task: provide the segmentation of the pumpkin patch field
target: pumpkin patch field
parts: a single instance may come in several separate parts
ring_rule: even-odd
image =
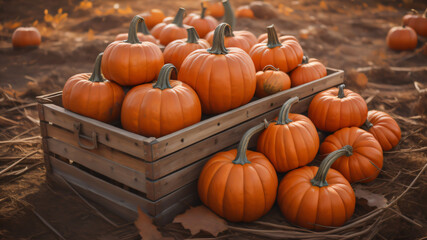
[[[120,1],[106,0],[10,1],[0,0],[0,239],[383,239],[426,239],[427,232],[427,2],[422,0],[359,1],[323,0],[181,0],[177,1],[125,0]]]

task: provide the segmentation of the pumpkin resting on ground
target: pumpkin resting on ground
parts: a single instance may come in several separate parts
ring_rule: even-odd
[[[374,110],[368,111],[368,116],[366,121],[364,127],[369,132],[377,139],[381,146],[384,151],[387,151],[391,149],[399,143],[401,136],[401,130],[399,126],[395,120],[391,116],[384,112]]]
[[[12,44],[14,48],[39,47],[38,46],[40,45],[41,41],[41,36],[37,28],[33,27],[19,27],[13,32],[12,39]]]
[[[256,79],[257,83],[255,95],[259,98],[261,98],[290,88],[291,84],[291,81],[288,75],[271,65],[267,65],[263,70],[256,73]]]
[[[236,17],[239,18],[249,18],[254,19],[255,17],[253,12],[248,5],[244,5],[237,8],[236,13]]]
[[[297,68],[292,71],[290,75],[292,87],[298,86],[324,77],[327,75],[327,71],[325,66],[318,60],[314,58],[309,58],[305,56],[303,59],[302,63]]]
[[[176,15],[174,19],[171,23],[167,23],[163,22],[158,24],[151,30],[151,34],[156,38],[157,38],[162,45],[166,46],[171,42],[178,39],[182,39],[186,37],[187,34],[186,29],[187,26],[183,24],[183,17],[185,13],[185,9],[184,8],[180,8]]]
[[[427,37],[427,8],[426,8],[423,14],[419,15],[417,11],[413,9],[412,9],[411,13],[404,16],[402,20],[404,24],[412,28],[418,35],[422,36]]]
[[[394,27],[390,29],[388,33],[386,38],[387,44],[390,49],[397,50],[411,50],[416,48],[417,44],[417,35],[415,31],[410,27],[403,25],[405,26],[399,27]]]

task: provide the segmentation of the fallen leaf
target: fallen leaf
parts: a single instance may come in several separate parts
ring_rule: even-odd
[[[200,206],[191,208],[184,213],[175,217],[173,221],[175,223],[181,223],[184,228],[189,229],[192,235],[196,234],[203,230],[210,233],[216,237],[220,233],[228,229],[226,221],[215,214],[207,208],[202,205]]]
[[[362,198],[367,200],[367,202],[368,206],[373,207],[382,208],[386,206],[387,204],[387,199],[382,195],[370,192],[370,191],[364,189],[362,185],[358,185],[354,188],[355,190],[355,194],[357,198]]]
[[[140,236],[145,240],[151,240],[164,239],[160,232],[157,230],[156,226],[153,225],[151,218],[138,208],[138,217],[136,221],[134,223],[137,228],[138,228]]]

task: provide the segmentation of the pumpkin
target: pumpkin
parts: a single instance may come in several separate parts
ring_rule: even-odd
[[[162,22],[165,17],[165,16],[162,10],[158,9],[152,9],[148,12],[145,12],[138,15],[145,19],[146,27],[147,25],[148,29],[151,29],[156,25]]]
[[[319,148],[319,137],[316,128],[309,118],[303,115],[290,113],[289,112],[293,104],[299,101],[298,97],[293,97],[284,103],[280,111],[277,121],[270,123],[268,127],[260,136],[257,143],[257,151],[262,153],[270,160],[277,172],[285,172],[306,165],[312,161],[315,157]]]
[[[104,56],[102,60],[102,72],[106,78],[115,82],[123,86],[131,86],[147,82],[150,82],[155,79],[164,63],[163,55],[160,49],[156,44],[149,42],[140,42],[137,37],[137,24],[142,21],[145,21],[138,15],[133,18],[129,28],[128,40],[124,41],[116,41],[108,45],[104,52]]]
[[[266,28],[268,32],[268,43],[259,43],[252,47],[249,53],[255,65],[257,71],[262,70],[265,66],[269,65],[273,65],[279,69],[284,72],[289,72],[298,66],[301,62],[303,58],[303,51],[300,45],[297,41],[292,40],[288,40],[281,43],[279,41],[273,24]]]
[[[162,22],[163,23],[169,24],[173,22],[174,18],[175,17],[169,16],[165,18],[164,18]]]
[[[417,35],[415,31],[410,27],[404,25],[401,27],[394,27],[390,29],[387,35],[386,40],[387,44],[390,49],[403,51],[404,50],[411,50],[416,48],[417,44]]]
[[[325,66],[318,60],[314,58],[309,58],[305,56],[302,62],[297,68],[292,71],[290,75],[292,87],[298,86],[324,77],[327,75],[327,71]]]
[[[176,40],[170,43],[165,49],[163,53],[164,57],[165,63],[171,63],[177,68],[178,72],[182,63],[187,56],[192,52],[197,49],[206,49],[210,47],[207,41],[203,39],[199,39],[199,37],[194,27],[192,27],[187,29],[188,36],[187,39]]]
[[[201,120],[201,106],[197,95],[193,89],[186,84],[179,81],[170,80],[171,72],[177,69],[171,64],[165,64],[161,70],[158,78],[155,83],[142,84],[131,89],[127,94],[124,100],[121,115],[121,122],[124,129],[148,137],[154,137],[158,138],[194,124]]]
[[[344,89],[345,85],[341,84],[338,88],[332,88],[318,93],[313,99],[309,106],[308,112],[308,116],[312,121],[316,127],[316,128],[324,131],[333,132],[342,128],[355,126],[356,127],[363,125],[366,119],[368,110],[367,109],[367,105],[363,98],[358,94],[348,89]]]
[[[203,38],[206,34],[215,29],[218,24],[218,21],[214,18],[210,16],[205,16],[206,9],[202,2],[202,10],[201,15],[193,14],[191,14],[184,19],[184,24],[186,24],[195,28],[199,36]]]
[[[356,200],[354,191],[349,183],[340,172],[330,168],[331,164],[342,156],[349,156],[353,154],[351,146],[345,146],[331,153],[322,161],[319,167],[313,166],[307,166],[293,170],[286,175],[281,181],[279,186],[277,199],[281,212],[290,223],[309,229],[324,230],[328,227],[339,227],[349,220],[354,213]]]
[[[202,2],[207,5],[207,11],[208,15],[212,16],[216,18],[220,18],[224,16],[224,8],[222,3],[220,2],[222,1],[214,1],[216,2],[210,1],[204,1],[206,2]]]
[[[185,12],[185,8],[180,8],[175,17],[172,23],[166,23],[162,22],[162,23],[156,25],[151,31],[152,35],[159,40],[159,41],[162,45],[166,46],[171,42],[177,39],[181,39],[186,37],[187,33],[185,27],[186,29],[186,25],[183,25],[183,17]]]
[[[219,114],[243,105],[249,102],[254,95],[256,87],[256,74],[254,65],[248,54],[239,48],[231,47],[227,49],[224,45],[224,36],[226,31],[231,31],[230,25],[223,23],[216,28],[212,47],[206,50],[202,49],[193,51],[183,62],[178,76],[179,80],[184,82],[191,86],[197,93],[201,101],[203,114]]]
[[[356,127],[345,127],[328,136],[320,146],[319,154],[326,155],[343,147],[343,146],[350,145],[353,149],[353,154],[350,156],[342,156],[333,163],[332,167],[340,172],[350,183],[359,182],[367,183],[375,179],[381,171],[383,164],[383,152],[381,146],[374,136],[366,131]]]
[[[278,179],[273,167],[266,157],[261,153],[247,150],[248,143],[252,135],[264,129],[265,125],[262,123],[247,131],[242,138],[237,149],[233,149],[225,152],[220,152],[215,155],[205,164],[198,180],[198,193],[201,201],[215,213],[231,222],[250,222],[255,220],[266,214],[271,208],[275,201],[278,183]]]
[[[277,34],[279,42],[282,43],[288,40],[293,40],[299,42],[295,36],[289,35],[285,35],[281,36],[280,34]],[[268,41],[268,33],[262,33],[258,38],[258,43],[267,43]]]
[[[40,45],[41,41],[41,36],[37,28],[33,27],[19,27],[13,32],[12,37],[12,44],[14,48],[38,47]]]
[[[401,138],[401,130],[399,126],[396,122],[391,116],[384,112],[374,110],[368,111],[368,116],[366,121],[363,127],[369,132],[377,139],[381,146],[384,151],[388,151],[398,144]]]
[[[255,94],[259,99],[266,96],[271,95],[277,92],[285,90],[290,88],[291,84],[290,78],[287,74],[283,72],[271,65],[267,65],[263,70],[256,73],[256,82],[257,82]]]
[[[146,25],[145,22],[145,18],[144,21],[139,22],[138,25],[138,31],[137,36],[139,40],[140,41],[142,42],[147,41],[156,44],[158,43],[158,40],[153,37],[148,30]],[[128,33],[121,33],[116,36],[115,41],[120,41],[127,40],[128,38]]]
[[[427,37],[427,7],[426,9],[422,15],[419,15],[417,11],[413,9],[412,9],[410,14],[405,15],[402,20],[404,25],[411,27],[418,35],[422,36]]]
[[[239,18],[249,18],[254,19],[255,17],[253,12],[248,5],[244,5],[237,8],[236,13],[236,17]]]
[[[62,96],[62,103],[64,108],[79,114],[104,122],[111,123],[119,119],[122,103],[125,95],[123,89],[118,85],[113,82],[106,80],[102,75],[100,70],[103,53],[100,53],[96,59],[94,68],[92,73],[83,73],[77,74],[68,79],[64,86]]]

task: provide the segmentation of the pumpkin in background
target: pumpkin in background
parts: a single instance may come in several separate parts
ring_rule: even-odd
[[[153,37],[149,32],[145,23],[145,18],[144,21],[142,21],[138,22],[138,30],[137,36],[139,40],[140,41],[142,42],[147,41],[156,44],[158,43],[158,40]],[[128,33],[121,33],[116,36],[115,41],[120,41],[127,40],[128,38]]]
[[[103,53],[100,53],[96,59],[94,69],[92,73],[83,73],[77,74],[68,79],[64,86],[62,96],[62,103],[64,108],[77,113],[103,122],[110,123],[119,120],[120,112],[123,100],[125,95],[122,87],[104,78],[101,73],[101,62]]]
[[[387,35],[386,40],[387,44],[390,49],[403,51],[404,50],[411,50],[416,48],[417,44],[417,35],[415,31],[410,27],[404,25],[401,27],[394,27],[390,29]]]
[[[159,41],[162,45],[166,46],[171,42],[175,40],[180,39],[186,38],[187,34],[186,29],[186,25],[183,25],[183,17],[185,13],[185,9],[184,8],[180,8],[171,24],[166,23],[162,22],[162,23],[156,25],[151,31],[152,35],[159,40]]]
[[[162,22],[163,23],[169,24],[172,23],[175,17],[169,16],[165,18],[164,18]]]
[[[207,6],[207,14],[216,18],[220,18],[224,16],[224,9],[223,5],[221,1],[214,1],[210,0],[212,1],[205,1],[201,3],[208,5]]]
[[[366,120],[368,111],[367,105],[363,98],[358,94],[348,89],[344,89],[345,85],[341,84],[338,88],[332,88],[318,93],[313,99],[309,106],[308,112],[308,116],[313,122],[317,129],[330,132],[333,132],[345,127],[358,127],[364,124]]]
[[[255,95],[259,98],[274,94],[274,93],[285,90],[290,88],[291,84],[291,81],[288,75],[271,65],[267,65],[263,70],[256,73],[256,79],[257,83],[256,88]]]
[[[257,151],[262,153],[270,160],[277,172],[286,172],[299,167],[304,166],[311,162],[315,157],[319,148],[319,137],[316,129],[311,120],[304,115],[289,113],[291,106],[299,100],[298,97],[293,97],[284,103],[280,111],[277,121],[270,123],[268,127],[260,136],[257,143]]]
[[[184,82],[191,86],[197,93],[202,104],[202,111],[206,114],[219,114],[243,105],[249,102],[254,95],[256,87],[256,73],[253,63],[248,54],[239,48],[231,47],[227,49],[224,45],[224,36],[226,31],[231,31],[230,26],[225,23],[221,23],[216,29],[212,47],[206,50],[202,49],[193,51],[183,62],[178,76],[179,80]]]
[[[356,200],[354,192],[350,184],[340,172],[330,168],[336,159],[342,156],[349,156],[353,154],[352,146],[345,146],[329,154],[321,163],[319,167],[313,166],[307,166],[293,170],[287,174],[280,183],[277,198],[278,204],[282,213],[289,222],[295,225],[310,229],[321,230],[326,230],[326,227],[339,227],[349,220],[354,213]]]
[[[130,86],[153,81],[157,76],[164,63],[163,55],[160,49],[156,44],[149,42],[140,42],[137,37],[137,24],[145,20],[138,15],[133,18],[129,28],[128,40],[122,41],[116,41],[108,45],[104,52],[104,55],[101,66],[103,75],[108,79],[114,81],[123,86]]]
[[[38,46],[40,45],[41,41],[41,36],[37,28],[33,27],[19,27],[13,32],[12,37],[12,44],[14,48],[39,47]]]
[[[250,222],[255,220],[266,214],[271,208],[275,202],[278,183],[277,176],[273,166],[263,154],[247,150],[248,143],[251,137],[256,133],[263,130],[265,126],[263,122],[247,131],[242,138],[237,149],[217,153],[206,163],[200,175],[198,182],[198,193],[201,201],[215,213],[231,222]]]
[[[411,13],[410,13],[404,16],[402,20],[404,25],[411,27],[418,35],[422,36],[427,37],[427,8],[426,8],[423,14],[419,15],[417,11],[413,9],[412,8]]]
[[[195,28],[199,36],[203,38],[206,34],[215,29],[218,24],[218,21],[214,18],[210,16],[205,16],[206,9],[202,2],[202,10],[201,15],[193,14],[191,14],[184,19],[184,24],[186,24]]]
[[[189,54],[195,50],[200,49],[206,49],[210,47],[207,41],[203,39],[199,39],[199,37],[196,32],[195,28],[192,27],[187,29],[188,34],[187,39],[176,40],[172,42],[165,48],[163,53],[164,57],[165,63],[172,63],[177,69],[179,71],[182,63]]]
[[[368,116],[364,126],[365,129],[372,134],[377,139],[381,146],[384,151],[388,151],[398,144],[401,138],[401,130],[399,126],[395,120],[391,116],[384,112],[374,110],[368,111]]]
[[[280,43],[283,43],[288,40],[291,40],[299,42],[295,36],[289,35],[282,35],[284,36],[279,36],[278,39]],[[267,43],[268,41],[268,36],[267,38],[261,41],[261,43]]]
[[[383,151],[379,143],[373,135],[357,127],[345,127],[328,136],[320,146],[319,155],[326,155],[339,149],[347,145],[352,146],[353,150],[353,154],[350,156],[342,156],[333,163],[332,167],[340,172],[350,183],[359,182],[367,183],[375,179],[381,171],[383,164]]]
[[[123,128],[129,131],[148,137],[160,137],[197,123],[201,120],[201,106],[197,95],[193,89],[186,84],[179,81],[170,80],[172,70],[177,70],[172,64],[165,64],[161,70],[158,78],[155,83],[142,84],[131,89],[127,94],[124,100],[121,115],[121,120]]]
[[[290,75],[292,87],[298,86],[324,77],[327,75],[327,71],[325,66],[318,60],[314,58],[308,58],[306,55],[303,59],[302,63],[297,68],[292,71]]]
[[[255,17],[253,12],[248,5],[244,5],[237,8],[236,13],[236,17],[239,18],[249,18],[254,19]]]
[[[292,40],[288,40],[281,43],[279,42],[274,25],[267,26],[268,36],[268,43],[259,43],[252,47],[249,53],[254,63],[257,70],[258,71],[262,70],[265,66],[269,65],[273,65],[279,69],[284,72],[289,72],[297,67],[301,62],[303,58],[303,51],[300,45],[297,41]]]
[[[145,19],[146,26],[150,29],[154,27],[156,25],[162,22],[165,17],[165,16],[162,10],[158,9],[152,9],[148,12],[145,12],[138,15]]]

